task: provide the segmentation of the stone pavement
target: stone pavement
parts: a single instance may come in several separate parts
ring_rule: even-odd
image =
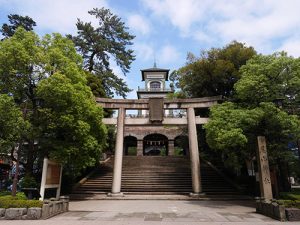
[[[44,221],[1,221],[0,224],[20,224],[24,225],[35,224],[63,225],[72,224],[70,225],[85,224],[122,225],[153,225],[157,224],[162,225],[203,225],[207,224],[224,225],[228,224],[243,225],[251,225],[296,224],[300,223],[284,222],[280,222],[256,213],[252,201],[212,201],[158,200],[90,200],[88,201],[73,201],[70,205],[70,211]]]

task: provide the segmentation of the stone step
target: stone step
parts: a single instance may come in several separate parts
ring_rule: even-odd
[[[192,192],[192,185],[190,165],[190,160],[186,157],[163,157],[159,156],[147,157],[125,156],[123,160],[121,191],[125,193],[177,193],[188,193]],[[109,162],[95,170],[94,174],[82,185],[72,192],[77,196],[84,195],[92,195],[110,192],[111,190],[113,167],[113,160],[110,160]],[[229,184],[214,170],[209,166],[201,162],[201,179],[203,192],[204,192],[210,195],[221,195],[225,193],[229,195],[233,195],[237,194],[236,190]]]

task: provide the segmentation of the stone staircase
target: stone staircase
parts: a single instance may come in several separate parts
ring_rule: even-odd
[[[192,182],[191,177],[190,162],[189,158],[185,157],[147,156],[142,157],[134,156],[124,156],[123,160],[122,181],[121,191],[125,194],[144,194],[151,195],[187,194],[192,192]],[[71,196],[72,197],[77,199],[95,195],[104,194],[111,191],[113,164],[113,158],[110,161],[96,169],[94,173],[88,178],[86,182],[74,190]],[[236,188],[232,185],[211,166],[201,161],[201,168],[202,188],[204,193],[209,196],[224,195],[235,195],[239,194]]]

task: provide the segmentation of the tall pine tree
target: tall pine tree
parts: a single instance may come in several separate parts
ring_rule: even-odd
[[[91,22],[84,22],[79,19],[76,24],[78,31],[77,36],[68,35],[73,41],[84,60],[84,68],[100,79],[107,96],[111,97],[115,94],[125,97],[130,90],[124,80],[116,75],[112,70],[111,61],[113,59],[125,75],[130,70],[130,65],[135,58],[133,54],[133,50],[127,48],[132,44],[134,36],[129,33],[128,29],[118,16],[114,15],[109,9],[100,8],[102,9],[95,8],[87,13],[94,16],[98,19],[98,26],[94,27]]]

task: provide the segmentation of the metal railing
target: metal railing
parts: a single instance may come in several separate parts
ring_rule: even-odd
[[[147,91],[151,92],[152,91],[159,92],[162,91],[160,92],[168,91],[172,91],[172,89],[170,88],[142,88],[138,87],[138,91]]]
[[[129,118],[149,118],[149,114],[126,114],[126,116],[124,117]],[[166,114],[168,113],[164,114],[164,118],[185,118],[187,117],[186,114]]]

